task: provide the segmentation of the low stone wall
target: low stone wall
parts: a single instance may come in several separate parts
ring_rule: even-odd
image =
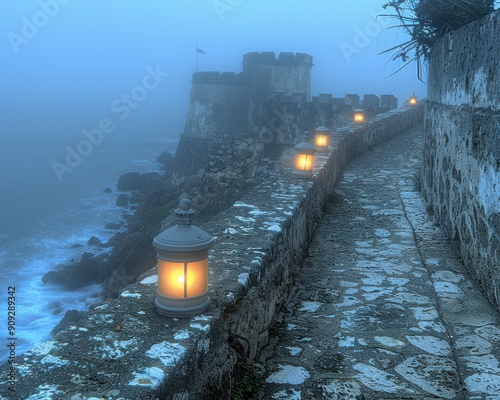
[[[252,360],[268,340],[268,332],[275,322],[277,312],[286,300],[317,222],[321,218],[325,201],[346,164],[365,151],[422,122],[423,106],[393,110],[378,116],[364,125],[342,128],[333,135],[333,145],[329,153],[318,157],[314,178],[310,181],[294,178],[288,165],[283,167],[279,179],[259,185],[232,206],[202,226],[216,238],[210,254],[209,290],[212,302],[207,312],[201,316],[184,319],[167,318],[158,314],[154,308],[156,273],[154,269],[126,288],[118,298],[96,306],[78,326],[68,328],[17,359],[17,363],[3,365],[0,378],[2,398],[87,400],[94,399],[230,399],[233,369],[239,357]],[[13,394],[8,390],[10,383],[15,384]],[[13,373],[15,379],[10,380],[9,373]]]
[[[493,303],[500,309],[500,72],[498,57],[500,50],[500,12],[496,12],[442,38],[433,48],[429,71],[429,90],[426,108],[423,160],[422,164],[424,196],[459,253],[469,271],[480,283]]]

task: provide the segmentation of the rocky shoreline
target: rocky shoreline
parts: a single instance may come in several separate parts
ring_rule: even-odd
[[[106,243],[93,235],[86,244],[95,248],[98,255],[88,252],[83,252],[80,260],[68,265],[58,265],[56,269],[45,274],[42,279],[44,284],[56,284],[69,291],[76,290],[92,284],[102,284],[101,296],[91,308],[95,307],[108,299],[117,297],[124,287],[136,281],[139,276],[154,267],[156,260],[156,252],[152,245],[153,238],[171,224],[171,215],[181,197],[200,198],[200,193],[208,200],[195,205],[197,215],[195,223],[200,224],[230,205],[246,191],[247,186],[238,187],[222,199],[210,192],[210,186],[202,170],[180,179],[175,172],[173,156],[165,150],[156,160],[164,165],[160,168],[166,172],[162,174],[129,172],[120,176],[117,185],[117,193],[108,187],[104,192],[117,195],[116,207],[130,207],[134,214],[123,214],[124,221],[106,223],[107,229],[125,230],[116,232]],[[52,336],[71,325],[76,325],[86,313],[85,311],[69,310],[51,332]],[[73,248],[83,247],[83,244],[74,244]],[[102,249],[109,249],[109,252],[101,253]]]
[[[116,207],[129,207],[133,214],[122,214],[123,221],[106,223],[106,229],[118,230],[107,242],[103,242],[95,236],[90,237],[86,244],[88,247],[95,248],[97,255],[91,252],[83,252],[79,260],[67,265],[60,265],[43,276],[42,280],[44,284],[52,283],[61,286],[64,290],[73,291],[92,284],[102,284],[101,294],[95,305],[109,298],[116,297],[121,289],[130,283],[134,282],[137,277],[154,265],[155,255],[151,246],[153,237],[157,234],[166,215],[165,209],[177,195],[177,191],[169,181],[172,176],[173,156],[165,150],[156,160],[162,164],[162,168],[165,172],[161,175],[157,173],[150,173],[140,174],[136,172],[131,172],[121,175],[117,183],[117,192],[107,187],[104,192],[116,196],[117,193]],[[85,311],[69,310],[51,333],[53,335],[70,325],[74,325],[85,315]],[[72,249],[82,247],[84,244],[73,244]],[[151,214],[147,222],[141,221],[147,214]],[[165,207],[160,207],[160,201],[165,201]],[[102,253],[105,248],[110,250]],[[159,219],[153,219],[153,215]]]

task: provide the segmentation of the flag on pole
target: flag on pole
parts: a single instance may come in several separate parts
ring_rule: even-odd
[[[197,60],[198,54],[206,54],[204,50],[203,50],[197,46],[197,42],[196,45],[196,65],[195,70],[197,73],[198,69],[198,64]]]

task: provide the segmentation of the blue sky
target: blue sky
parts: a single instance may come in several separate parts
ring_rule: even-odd
[[[14,1],[0,0],[3,10],[0,20],[1,85],[4,95],[0,105],[6,112],[7,120],[14,123],[19,116],[36,121],[43,119],[57,120],[60,115],[72,116],[80,128],[91,127],[109,114],[112,103],[142,83],[148,68],[156,68],[168,74],[134,110],[134,117],[126,122],[137,127],[153,124],[157,133],[176,138],[183,131],[192,77],[195,67],[195,43],[207,53],[198,56],[198,70],[203,71],[241,71],[242,54],[253,51],[304,52],[313,55],[315,65],[312,70],[312,94],[331,93],[336,97],[343,97],[347,93],[391,93],[400,99],[400,105],[414,90],[419,97],[425,97],[426,87],[416,79],[416,68],[414,64],[392,77],[387,77],[399,67],[398,63],[389,61],[390,56],[377,53],[404,39],[403,33],[384,29],[392,23],[386,19],[375,20],[386,0],[353,0],[346,2],[327,0],[183,0],[176,1],[84,0],[64,0]]]

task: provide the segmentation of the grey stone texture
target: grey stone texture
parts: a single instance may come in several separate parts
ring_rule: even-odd
[[[428,99],[426,107],[423,161],[423,193],[432,210],[463,259],[468,270],[481,284],[491,301],[500,308],[500,89],[500,65],[497,58],[500,53],[500,11],[481,19],[440,39],[433,49],[429,70]]]
[[[311,101],[311,69],[313,65],[313,57],[307,54],[301,53],[287,53],[281,52],[276,59],[274,52],[252,52],[244,55],[243,60],[243,72],[255,76],[253,83],[255,92],[262,94],[273,92],[283,93],[286,95],[292,95],[295,93],[302,93],[306,95],[306,101]]]
[[[161,316],[155,311],[156,275],[154,268],[123,290],[119,297],[94,307],[79,323],[60,332],[51,340],[16,358],[16,397],[24,399],[30,398],[85,400],[106,397],[110,399],[229,399],[234,385],[232,373],[238,359],[254,359],[268,342],[269,329],[276,325],[277,311],[285,304],[311,237],[323,213],[323,206],[344,166],[364,152],[422,122],[423,107],[398,109],[378,116],[364,125],[347,127],[334,134],[330,152],[318,157],[313,180],[294,178],[292,171],[292,154],[277,167],[277,176],[258,185],[233,205],[203,225],[203,229],[215,236],[215,244],[210,253],[209,278],[209,293],[212,301],[206,313],[197,317],[178,320]],[[9,364],[0,367],[0,396],[7,396]]]
[[[364,154],[346,168],[326,206],[299,272],[296,283],[278,321],[279,325],[258,358],[266,383],[260,390],[259,399],[432,399],[500,399],[500,314],[486,298],[478,284],[471,279],[441,228],[433,223],[420,192],[420,166],[422,142],[422,126],[403,134]]]

